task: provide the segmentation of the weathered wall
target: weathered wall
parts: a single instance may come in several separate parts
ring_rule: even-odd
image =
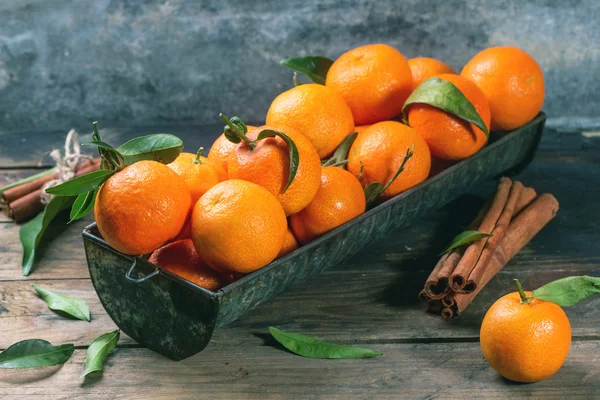
[[[280,59],[288,56],[318,54],[334,58],[349,48],[372,42],[384,42],[396,47],[408,57],[422,55],[440,58],[458,69],[476,52],[486,47],[502,44],[516,45],[531,53],[543,67],[547,83],[547,99],[544,108],[555,124],[598,124],[600,97],[600,3],[596,0],[479,1],[307,0],[298,1],[170,0],[83,1],[79,0],[3,0],[0,4],[0,130],[60,129],[84,125],[97,118],[104,125],[149,126],[156,123],[215,123],[219,111],[242,116],[254,121],[262,120],[274,95],[291,86],[291,74],[277,64]]]

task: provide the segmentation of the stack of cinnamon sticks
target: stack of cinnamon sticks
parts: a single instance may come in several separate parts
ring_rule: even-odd
[[[32,218],[42,211],[44,207],[41,197],[43,190],[43,185],[52,180],[57,179],[58,173],[54,172],[20,185],[11,188],[4,191],[0,194],[0,204],[7,216],[16,222],[22,222]],[[76,176],[80,176],[95,171],[99,169],[100,159],[96,158],[97,159],[85,160],[79,163],[75,169]]]
[[[438,313],[445,319],[450,319],[462,313],[485,286],[557,213],[560,204],[552,194],[537,195],[534,189],[525,186],[520,182],[503,177],[500,182],[496,192],[487,202],[467,230],[473,230],[493,235],[474,242],[462,248],[458,248],[442,256],[425,283],[424,288],[419,294],[419,298],[427,304],[429,312]]]

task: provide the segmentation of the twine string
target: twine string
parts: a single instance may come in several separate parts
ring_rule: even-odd
[[[80,145],[77,132],[73,129],[71,129],[66,136],[64,147],[64,157],[62,157],[59,149],[53,149],[49,154],[56,164],[55,169],[58,176],[57,178],[49,181],[42,186],[41,202],[46,205],[54,196],[45,191],[47,188],[56,186],[74,178],[76,174],[76,167],[81,161],[93,159],[89,156],[80,153]]]

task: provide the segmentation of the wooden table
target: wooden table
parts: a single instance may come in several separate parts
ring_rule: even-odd
[[[0,397],[5,398],[138,398],[169,397],[186,398],[358,398],[477,398],[481,397],[600,398],[600,296],[592,297],[566,310],[572,324],[573,342],[569,357],[560,372],[546,381],[533,384],[514,384],[498,376],[483,359],[478,342],[479,326],[485,312],[494,300],[513,289],[512,278],[518,278],[529,290],[560,277],[585,274],[600,276],[600,138],[594,133],[546,131],[536,159],[518,178],[538,191],[554,193],[562,205],[557,217],[490,283],[462,317],[447,322],[425,312],[416,295],[434,264],[435,255],[460,230],[494,188],[494,182],[487,183],[430,216],[372,246],[355,257],[254,310],[230,326],[215,333],[213,340],[203,352],[182,362],[173,362],[144,348],[123,334],[118,348],[107,358],[104,373],[81,382],[86,348],[95,337],[116,327],[105,313],[90,282],[80,233],[90,219],[66,226],[58,223],[50,231],[35,271],[27,278],[20,273],[21,249],[18,237],[19,227],[3,218],[0,228],[0,350],[21,339],[42,338],[55,344],[76,343],[75,355],[61,368],[44,373],[3,371],[0,375]],[[66,132],[0,133],[0,164],[2,180],[12,180],[30,174],[48,149],[61,146]],[[382,351],[385,355],[376,359],[350,360],[313,360],[293,355],[274,344],[268,334],[269,325],[343,344],[356,344]],[[183,138],[188,152],[203,144],[206,148],[219,133],[219,126],[202,127],[166,127],[147,129],[102,129],[104,140],[115,145],[142,133],[168,131]],[[32,283],[88,301],[92,315],[91,323],[64,319],[48,309],[31,288]]]

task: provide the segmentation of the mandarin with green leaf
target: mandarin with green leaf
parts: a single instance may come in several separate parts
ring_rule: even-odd
[[[563,309],[557,304],[537,299],[531,299],[531,292],[513,292],[500,298],[489,308],[482,322],[480,333],[480,344],[484,356],[492,368],[505,378],[518,382],[535,382],[548,378],[559,370],[565,361],[569,351],[571,342],[571,329],[569,321]]]
[[[446,160],[460,160],[471,156],[481,149],[488,141],[487,134],[474,124],[430,104],[420,103],[409,104],[406,109],[408,125],[421,134],[429,146],[432,156],[438,158]],[[456,87],[473,106],[489,131],[491,116],[489,104],[483,92],[472,82],[461,76],[453,74],[443,74],[436,77],[442,80],[449,82]],[[452,101],[466,101],[463,99],[452,99]]]
[[[178,235],[184,226],[191,206],[191,195],[188,187],[184,180],[166,165],[155,161],[140,161],[112,175],[100,188],[95,201],[94,212],[97,226],[103,238],[115,249],[125,254],[136,255],[151,253]]]

